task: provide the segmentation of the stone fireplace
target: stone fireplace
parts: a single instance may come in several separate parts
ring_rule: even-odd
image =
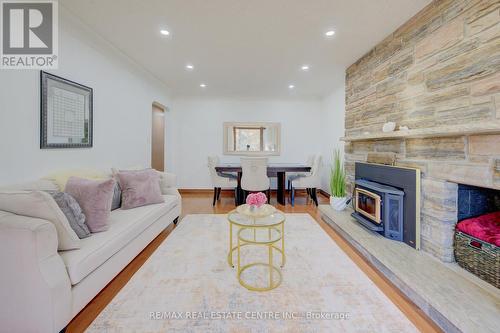
[[[366,162],[371,154],[386,155],[395,159],[395,165],[419,168],[422,172],[421,187],[421,249],[428,252],[446,262],[453,261],[453,236],[459,213],[459,191],[466,185],[500,190],[500,5],[498,1],[484,0],[442,0],[433,2],[346,70],[345,164],[351,190],[354,179],[354,166],[357,161]],[[397,125],[408,126],[410,130],[382,133],[382,125],[388,121],[395,121]]]

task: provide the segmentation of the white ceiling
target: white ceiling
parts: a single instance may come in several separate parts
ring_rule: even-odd
[[[102,36],[166,84],[174,96],[193,96],[260,98],[281,98],[293,96],[303,98],[321,97],[331,92],[334,87],[344,80],[344,72],[346,68],[431,1],[429,0],[185,0],[63,0],[59,3],[78,17]],[[337,32],[333,38],[327,39],[323,34],[331,28]],[[172,33],[169,37],[162,36],[159,32],[164,27]],[[192,63],[196,68],[190,72],[185,70],[186,63]],[[304,63],[311,66],[307,73],[299,70]],[[208,88],[200,89],[200,83],[206,83]],[[290,83],[296,86],[292,91],[287,88]]]

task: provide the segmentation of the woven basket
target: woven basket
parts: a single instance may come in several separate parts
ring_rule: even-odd
[[[465,269],[498,288],[500,288],[500,247],[483,241],[471,236],[456,230],[455,233],[454,252],[456,261],[461,267]]]

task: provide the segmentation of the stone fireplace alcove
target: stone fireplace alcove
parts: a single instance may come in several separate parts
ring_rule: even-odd
[[[500,47],[498,41],[500,37],[500,4],[496,1],[480,1],[444,0],[433,2],[347,69],[346,73],[345,164],[350,185],[354,178],[354,165],[356,161],[366,162],[369,154],[388,154],[396,158],[396,165],[420,168],[422,173],[421,190],[421,249],[446,262],[453,261],[453,232],[458,219],[458,198],[459,184],[495,189],[500,189]],[[382,125],[388,121],[395,121],[397,125],[408,126],[410,130],[382,133]]]
[[[496,190],[460,184],[458,186],[457,211],[457,220],[460,221],[469,218],[474,217],[493,212],[500,211],[500,190]]]

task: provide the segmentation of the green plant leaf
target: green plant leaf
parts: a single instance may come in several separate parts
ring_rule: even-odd
[[[345,172],[343,164],[340,149],[334,150],[333,159],[330,178],[330,185],[331,195],[334,197],[345,197],[346,195]]]

